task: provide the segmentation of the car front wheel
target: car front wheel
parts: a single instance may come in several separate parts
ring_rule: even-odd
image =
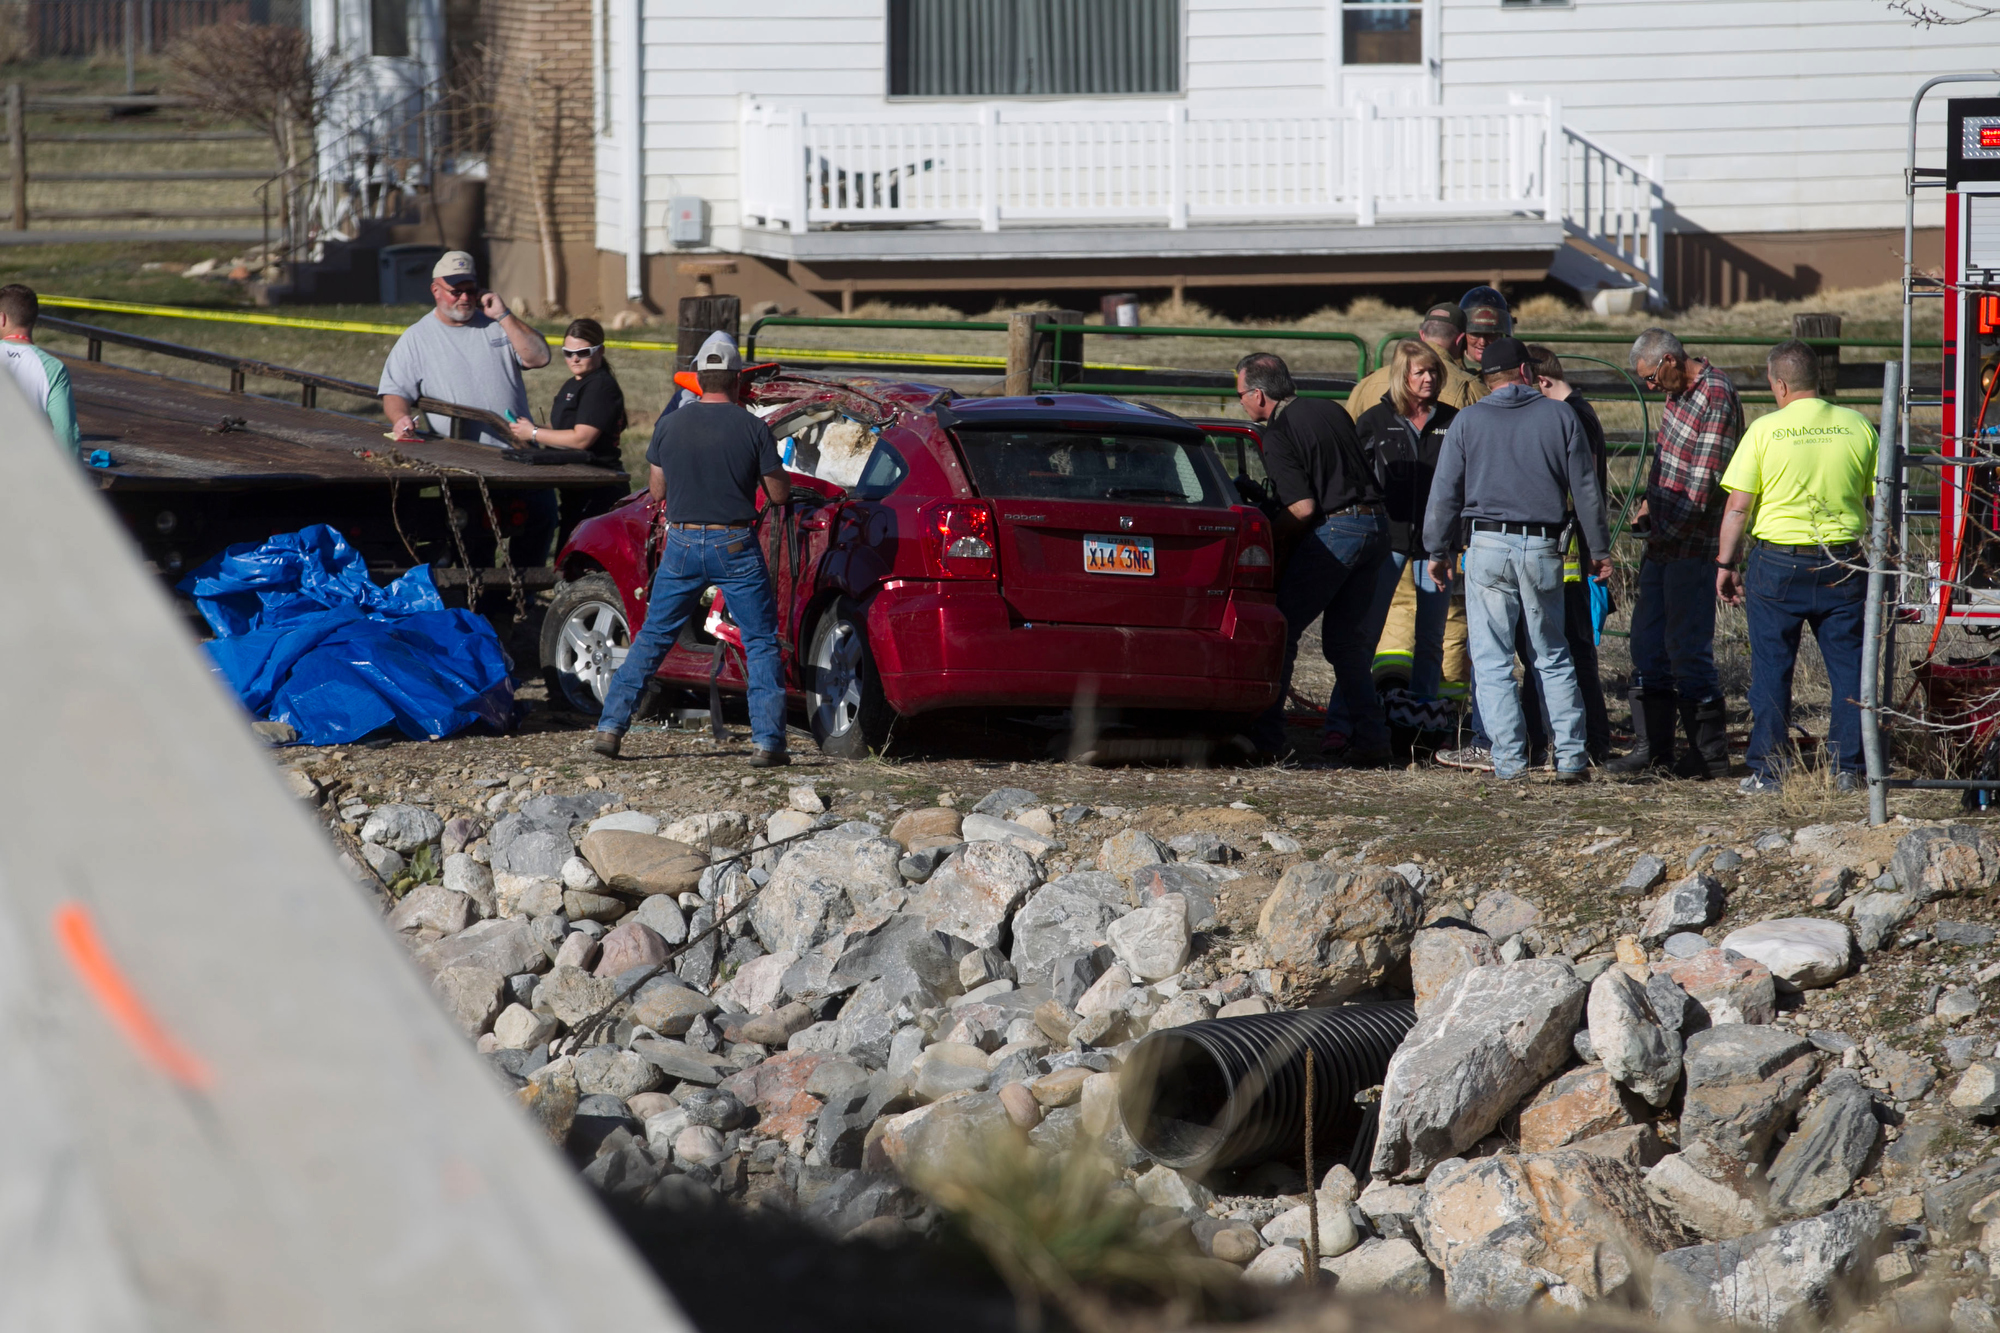
[[[885,698],[867,638],[865,620],[854,606],[840,601],[821,617],[808,656],[807,703],[812,734],[822,753],[838,758],[861,759],[885,744],[894,715]]]
[[[609,574],[598,571],[558,586],[545,619],[541,639],[542,665],[551,703],[594,716],[599,713],[612,680],[630,650],[631,634],[619,588]]]

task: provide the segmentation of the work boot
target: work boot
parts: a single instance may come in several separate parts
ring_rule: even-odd
[[[598,754],[606,757],[615,758],[619,756],[622,743],[622,734],[610,731],[598,731],[593,740],[591,748]]]
[[[1634,745],[1627,755],[1604,766],[1608,774],[1633,776],[1649,769],[1671,769],[1674,757],[1675,696],[1669,693],[1646,691],[1634,686],[1629,693],[1632,710]]]
[[[1678,705],[1679,716],[1689,744],[1673,768],[1676,776],[1703,780],[1728,777],[1730,764],[1726,730],[1726,708],[1722,699],[1702,702],[1679,699]]]
[[[786,766],[791,763],[787,749],[757,749],[748,761],[748,767],[759,769]]]

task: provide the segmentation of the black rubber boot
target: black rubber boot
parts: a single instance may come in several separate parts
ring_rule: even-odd
[[[1672,694],[1647,692],[1635,687],[1629,693],[1632,709],[1634,745],[1627,755],[1606,765],[1606,772],[1618,775],[1633,775],[1650,769],[1671,768],[1674,755],[1675,699]]]
[[[1677,776],[1702,780],[1728,777],[1730,765],[1727,743],[1725,702],[1719,699],[1700,703],[1680,698],[1677,702],[1680,719],[1688,741],[1687,748],[1673,768]]]

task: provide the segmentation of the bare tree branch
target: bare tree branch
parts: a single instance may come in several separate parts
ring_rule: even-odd
[[[1959,25],[2000,14],[2000,5],[1977,4],[1970,0],[1940,0],[1954,12],[1941,10],[1919,0],[1884,0],[1891,10],[1909,16],[1914,26],[1926,27]]]

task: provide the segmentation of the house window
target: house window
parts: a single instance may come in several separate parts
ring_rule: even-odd
[[[371,40],[371,55],[379,57],[409,57],[410,53],[408,25],[409,21],[407,0],[370,0]]]
[[[889,91],[892,96],[933,97],[1061,96],[1178,93],[1181,86],[1180,0],[888,0]]]
[[[1422,0],[1398,0],[1389,4],[1376,0],[1344,0],[1342,8],[1342,50],[1344,65],[1416,65],[1422,63]]]

